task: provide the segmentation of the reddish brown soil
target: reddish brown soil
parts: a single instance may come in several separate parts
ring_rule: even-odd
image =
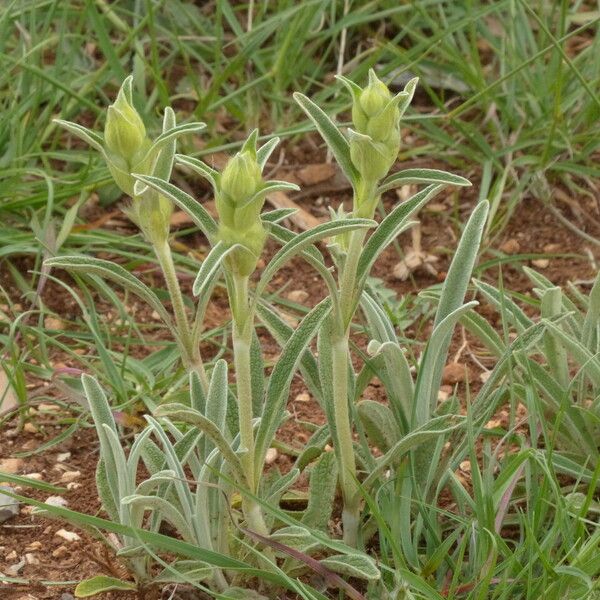
[[[17,576],[29,580],[29,585],[2,585],[0,591],[1,600],[58,599],[73,591],[73,584],[47,586],[42,581],[72,582],[97,574],[124,575],[123,566],[105,550],[105,546],[89,534],[73,526],[32,515],[27,507],[23,507],[20,515],[0,526],[0,571],[4,572],[27,552],[33,552],[39,564],[24,566]],[[598,248],[587,243],[562,225],[541,203],[532,200],[522,202],[502,237],[495,245],[513,254],[513,259],[502,266],[502,277],[506,288],[528,294],[532,286],[518,267],[530,263],[529,259],[520,260],[519,255],[534,253],[547,255],[549,263],[543,266],[543,274],[558,284],[591,279],[595,273],[594,257],[598,257]],[[421,216],[422,250],[438,257],[436,264],[437,276],[418,270],[404,283],[393,277],[393,268],[401,258],[392,246],[388,249],[377,264],[373,273],[399,294],[413,294],[443,279],[459,234],[458,224],[465,221],[473,205],[474,192],[447,191],[434,200],[434,210],[424,210]],[[45,481],[56,482],[62,473],[56,470],[56,453],[70,451],[71,455],[66,464],[70,470],[80,470],[79,487],[62,494],[71,509],[97,515],[101,509],[95,491],[94,474],[97,457],[97,443],[93,429],[82,429],[52,450],[24,458],[23,473],[40,473]],[[288,408],[292,417],[280,430],[279,439],[298,450],[311,434],[298,421],[324,423],[324,416],[312,398],[306,399],[301,380],[296,376],[292,386]],[[303,290],[308,294],[304,304],[310,307],[324,295],[324,287],[311,269],[302,260],[295,260],[278,274],[272,285],[273,291],[283,289],[282,296],[292,291]],[[6,458],[18,452],[34,450],[59,432],[51,419],[43,426],[43,419],[34,416],[30,421],[40,430],[36,433],[22,433],[13,437],[14,423],[5,427],[0,440],[0,458]],[[46,306],[67,323],[81,318],[76,303],[53,282],[49,282],[42,295]],[[325,216],[325,205],[330,202],[335,205],[347,192],[316,185],[301,194],[298,203],[318,218]],[[454,342],[450,357],[467,366],[473,382],[477,382],[482,368],[472,358],[478,351],[476,343],[466,338],[466,349],[460,330]],[[148,323],[145,335],[155,340],[168,339],[169,333],[157,325],[149,309],[134,300],[128,309],[135,312],[137,321]],[[229,317],[224,295],[218,293],[208,311],[209,327],[221,324]],[[275,361],[280,349],[265,334],[262,338],[267,361]],[[54,535],[61,527],[81,535],[81,541],[68,543]],[[117,317],[115,309],[107,301],[97,298],[99,311],[109,320]],[[424,340],[428,330],[415,323],[404,334]],[[385,402],[382,388],[375,382],[367,388],[367,396]],[[205,242],[198,234],[181,241],[189,248],[197,248]],[[288,469],[294,460],[281,452],[276,463],[283,470]],[[56,364],[79,367],[73,360],[57,353],[53,358]],[[498,281],[499,267],[494,267],[481,275],[494,283]],[[132,593],[103,594],[102,600],[134,598]],[[24,489],[23,493],[43,501],[51,494]],[[10,289],[12,285],[8,272],[0,272],[0,284]],[[503,254],[489,249],[479,264]],[[499,321],[487,306],[479,308],[497,325]],[[399,241],[403,249],[411,244],[410,234],[404,234]],[[152,350],[137,345],[133,355],[143,356]],[[191,278],[182,277],[184,290],[190,292]],[[119,227],[127,231],[130,227],[120,217],[116,217]],[[24,258],[20,266],[25,273],[31,266]],[[397,201],[393,194],[386,198],[386,207]],[[598,236],[593,223],[588,223],[589,233]],[[267,255],[271,256],[276,247],[269,245]],[[208,355],[215,350],[208,345],[204,350]],[[60,391],[49,389],[49,393],[60,397]],[[90,215],[92,221],[101,217],[102,213]],[[157,274],[145,273],[144,277],[157,278]],[[582,210],[596,210],[581,203]],[[53,556],[60,546],[66,549]],[[56,273],[69,281],[66,273]],[[14,551],[17,559],[8,559]],[[34,550],[27,549],[34,542]],[[485,355],[478,362],[485,362]]]

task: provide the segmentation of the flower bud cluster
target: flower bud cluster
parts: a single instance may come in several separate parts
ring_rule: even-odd
[[[354,129],[349,130],[351,160],[364,181],[376,182],[385,177],[396,159],[400,148],[400,121],[401,115],[410,98],[406,90],[394,96],[383,82],[378,79],[374,71],[369,71],[369,84],[363,89],[347,81],[344,81],[352,91],[353,97],[352,117]]]
[[[220,176],[216,191],[216,206],[219,216],[219,239],[229,246],[238,245],[242,246],[227,263],[228,267],[243,276],[248,276],[255,270],[257,261],[263,249],[267,235],[261,220],[260,215],[266,196],[261,192],[265,185],[256,154],[256,148],[249,145],[235,155],[228,163]]]

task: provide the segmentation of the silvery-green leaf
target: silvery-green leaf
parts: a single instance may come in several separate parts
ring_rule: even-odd
[[[112,591],[133,591],[137,590],[137,586],[134,582],[127,581],[104,575],[100,575],[81,581],[76,587],[74,591],[75,597],[80,598],[85,598]]]
[[[383,250],[410,224],[409,220],[412,216],[416,212],[444,187],[441,185],[430,185],[416,194],[408,200],[395,207],[382,221],[366,243],[358,263],[357,276],[358,281],[364,281],[369,274],[374,263]]]
[[[283,416],[291,382],[306,349],[330,309],[330,302],[327,297],[311,310],[304,318],[283,349],[270,377],[267,389],[265,408],[256,437],[255,456],[255,468],[257,472],[262,472],[266,451],[270,446]]]
[[[379,402],[371,400],[363,400],[357,404],[357,412],[370,443],[384,453],[388,451],[401,435],[399,430],[396,425],[394,417],[389,407]]]
[[[227,364],[225,360],[219,359],[215,365],[211,376],[207,395],[206,414],[207,419],[213,423],[219,431],[225,432],[225,421],[227,409],[228,386],[227,375]],[[208,439],[205,439],[204,457],[208,456],[215,444]]]
[[[462,186],[471,186],[469,180],[457,175],[452,174],[441,170],[433,169],[406,169],[389,176],[382,182],[378,190],[379,194],[399,186],[410,184],[440,184]]]
[[[101,135],[79,124],[59,119],[54,119],[54,122],[61,126],[87,143],[97,150],[104,154],[104,141]]]
[[[63,268],[68,270],[72,270],[86,274],[96,274],[116,282],[134,293],[143,300],[158,313],[165,323],[172,328],[172,319],[162,303],[153,291],[120,265],[109,261],[93,257],[81,256],[60,256],[48,259],[44,262],[49,266]]]
[[[234,471],[239,481],[245,481],[245,476],[239,458],[233,450],[221,432],[215,424],[199,412],[181,404],[174,403],[160,406],[155,412],[155,416],[165,416],[175,420],[179,420],[197,426],[210,438]]]
[[[220,241],[212,248],[202,263],[193,285],[192,291],[195,296],[202,296],[211,285],[214,276],[226,257],[241,246],[237,244],[228,247],[224,242]]]
[[[310,551],[320,547],[320,543],[314,538],[306,528],[299,526],[286,526],[274,532],[270,536],[271,539],[277,542],[305,553],[309,553]]]
[[[464,426],[464,417],[456,416],[454,418],[455,423],[451,425],[447,424],[452,421],[448,416],[444,416],[432,418],[429,422],[406,435],[396,442],[394,446],[383,456],[378,459],[377,466],[367,477],[362,483],[363,487],[368,491],[371,486],[391,464],[395,463],[412,449],[445,435],[459,427]]]
[[[214,189],[216,188],[219,176],[219,173],[201,160],[183,155],[179,154],[174,156],[177,163],[188,167],[209,181]]]
[[[121,498],[122,505],[131,505],[142,510],[150,509],[160,511],[163,518],[171,523],[183,538],[185,540],[190,542],[194,541],[189,525],[184,516],[175,506],[162,497],[156,496],[141,496],[136,494]]]
[[[296,92],[293,96],[296,101],[301,107],[312,121],[335,157],[339,165],[353,187],[357,186],[359,179],[359,175],[351,160],[349,143],[333,122],[324,111],[320,109],[317,105],[304,95]]]
[[[364,554],[345,554],[331,556],[321,560],[320,563],[329,569],[340,574],[350,577],[354,577],[369,581],[377,581],[381,576],[374,560],[370,557]]]
[[[157,576],[153,578],[153,582],[160,583],[180,583],[185,584],[191,581],[196,582],[200,582],[209,578],[213,575],[215,568],[202,561],[186,560],[176,560],[167,567]]]
[[[257,303],[257,316],[273,337],[280,347],[284,347],[294,331],[276,311],[274,308],[263,301]],[[320,383],[317,364],[310,350],[308,348],[303,354],[300,365],[304,380],[312,394],[320,401]]]
[[[212,217],[201,204],[188,194],[184,192],[172,184],[156,177],[139,174],[131,174],[138,180],[146,184],[164,196],[172,201],[182,210],[188,214],[199,228],[206,236],[210,240],[214,239],[217,233],[218,226]]]
[[[311,471],[309,487],[309,499],[307,508],[302,518],[302,523],[311,528],[327,531],[333,508],[338,479],[338,467],[336,457],[333,452],[324,452]]]
[[[280,138],[278,137],[273,137],[257,150],[257,161],[262,172],[268,160],[275,148],[279,144]]]
[[[360,229],[366,229],[371,228],[376,225],[376,222],[368,219],[352,218],[341,221],[323,223],[315,227],[296,236],[288,242],[272,257],[264,271],[257,287],[257,296],[261,296],[268,283],[282,265],[294,256],[302,252],[304,249],[312,244],[325,238],[332,237],[348,232]]]

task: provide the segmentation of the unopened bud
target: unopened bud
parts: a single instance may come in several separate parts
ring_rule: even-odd
[[[143,121],[133,105],[131,93],[131,80],[128,78],[121,88],[114,104],[109,106],[105,128],[105,143],[108,151],[123,159],[130,166],[137,162],[139,153],[147,144],[146,131]]]
[[[400,146],[400,119],[402,111],[399,105],[403,99],[407,105],[411,95],[405,91],[393,97],[387,86],[377,78],[375,73],[372,69],[369,73],[369,84],[362,90],[353,84],[346,83],[351,86],[354,98],[352,115],[355,131],[351,133],[350,142],[352,162],[363,178],[374,181],[384,177],[396,159]],[[410,84],[413,90],[415,85]]]
[[[261,169],[257,162],[256,157],[250,151],[246,150],[235,155],[228,163],[222,173],[221,178],[221,188],[223,193],[229,197],[233,203],[238,206],[243,203],[255,194],[258,190],[262,182]]]
[[[229,245],[239,245],[243,247],[234,252],[226,261],[226,268],[246,276],[253,272],[266,240],[266,234],[260,216],[266,196],[260,192],[264,185],[260,166],[257,161],[255,149],[244,149],[230,160],[221,174],[219,188],[216,195],[216,206],[219,217],[219,239]]]

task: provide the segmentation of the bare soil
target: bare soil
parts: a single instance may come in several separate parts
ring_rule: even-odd
[[[104,544],[89,533],[69,524],[32,515],[30,507],[23,505],[18,516],[0,525],[0,571],[5,573],[27,554],[33,558],[18,571],[17,577],[29,580],[28,584],[0,584],[0,598],[4,600],[47,599],[69,599],[76,581],[98,574],[127,577],[125,568],[106,548]],[[576,281],[585,288],[595,275],[599,248],[588,243],[563,225],[537,200],[524,200],[501,237],[483,256],[480,262],[504,257],[504,264],[491,267],[480,275],[496,284],[500,273],[507,289],[530,295],[532,286],[520,269],[521,264],[532,264],[530,259],[520,260],[521,255],[540,254],[536,268],[558,285]],[[93,515],[103,515],[96,493],[94,476],[98,453],[98,445],[93,428],[83,428],[49,451],[35,453],[36,449],[59,433],[63,428],[57,416],[35,414],[30,418],[31,430],[17,433],[15,421],[6,424],[0,438],[0,461],[22,452],[34,453],[22,459],[21,474],[39,473],[44,481],[59,484],[65,468],[80,473],[69,490],[62,494],[69,508]],[[372,273],[400,295],[413,294],[443,280],[459,235],[459,224],[464,223],[474,204],[475,191],[444,191],[421,215],[422,251],[437,258],[433,273],[419,267],[406,282],[394,277],[394,269],[402,257],[395,248],[389,247]],[[311,433],[298,422],[324,423],[324,416],[315,401],[308,396],[299,378],[294,378],[288,408],[292,417],[279,431],[279,440],[299,450]],[[324,287],[310,267],[300,260],[295,260],[278,274],[272,285],[272,290],[282,290],[282,296],[299,290],[307,293],[301,302],[310,307],[325,294]],[[327,179],[306,187],[296,202],[317,220],[326,217],[326,207],[348,199],[348,190]],[[50,281],[43,292],[44,303],[67,323],[81,318],[76,302],[54,283]],[[476,384],[482,372],[481,361],[472,360],[478,351],[477,345],[458,331],[449,357],[467,368],[472,382]],[[96,207],[86,217],[89,222],[133,232],[133,228],[117,213],[107,214]],[[215,298],[208,313],[211,326],[228,320],[226,299],[222,295]],[[146,335],[153,335],[151,311],[136,301],[131,300],[136,319],[149,324]],[[597,207],[587,199],[572,199],[582,214],[597,214]],[[207,244],[198,233],[177,241],[192,249]],[[264,334],[265,353],[268,359],[276,360],[280,349]],[[383,390],[375,380],[365,393],[373,399],[385,401]],[[116,310],[105,300],[97,298],[100,313],[116,319]],[[428,332],[415,324],[408,327],[404,334],[425,340]],[[72,358],[58,354],[52,358],[58,366],[79,368]],[[114,592],[100,596],[101,600],[134,599],[133,593]],[[81,540],[68,542],[55,535],[60,528],[77,533]],[[285,472],[294,460],[280,451],[275,464]],[[60,397],[60,391],[45,382],[32,380],[31,387],[44,386],[47,393]],[[23,488],[22,493],[45,501],[51,494]],[[599,236],[595,220],[580,223],[590,235]],[[500,325],[498,318],[485,304],[479,308],[494,324]],[[411,234],[405,234],[398,240],[403,251],[410,250]],[[12,282],[8,272],[0,272],[0,284],[10,289]],[[399,200],[393,193],[385,198],[386,209]],[[169,333],[157,326],[154,339],[163,339]],[[57,463],[57,454],[71,452],[65,463]],[[149,269],[143,276],[151,280],[160,276]],[[565,216],[576,221],[578,216],[569,213],[576,209],[567,207]],[[135,352],[142,357],[153,349],[138,348]],[[182,285],[189,291],[191,279],[182,277]],[[21,268],[25,272],[32,266],[23,258]],[[267,259],[275,250],[275,245],[268,245]],[[206,190],[200,188],[193,191],[206,198]],[[21,302],[15,289],[15,302]],[[56,273],[68,280],[68,274]],[[152,598],[150,591],[142,597]]]

